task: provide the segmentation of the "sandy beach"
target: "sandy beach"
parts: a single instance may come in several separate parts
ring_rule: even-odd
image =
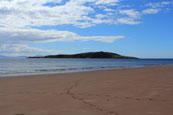
[[[154,67],[134,68],[128,69],[112,70],[108,70],[88,72],[71,73],[61,74],[42,75],[24,76],[4,78],[0,78],[0,115],[173,115],[173,66],[156,66]]]

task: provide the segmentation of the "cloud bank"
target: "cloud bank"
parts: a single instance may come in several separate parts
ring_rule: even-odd
[[[14,29],[6,28],[4,29],[0,29],[0,42],[3,43],[23,43],[28,42],[32,43],[37,42],[48,42],[65,41],[73,41],[77,40],[82,41],[88,41],[92,40],[92,41],[109,42],[114,42],[115,40],[124,38],[124,36],[81,36],[75,33],[67,31],[48,30],[28,29]]]
[[[14,27],[16,28],[25,27],[49,25],[56,25],[71,24],[78,27],[83,28],[94,26],[97,24],[105,23],[108,24],[139,24],[139,19],[140,19],[142,15],[142,11],[133,7],[125,6],[122,2],[126,0],[1,0],[0,3],[0,26],[7,27]],[[150,3],[146,4],[143,10],[146,10],[146,7],[155,9],[155,10],[159,8],[160,9],[168,5],[172,4],[172,2],[165,1],[165,2]],[[101,14],[100,15],[104,15],[101,17],[99,16],[98,10],[99,10]],[[146,14],[151,14],[146,11],[143,12]]]

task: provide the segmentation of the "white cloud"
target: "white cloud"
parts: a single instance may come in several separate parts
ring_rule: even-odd
[[[12,1],[4,2],[4,3],[0,1],[0,17],[1,17],[0,21],[0,25],[6,26],[9,27],[24,27],[28,25],[32,26],[51,25],[71,24],[78,25],[76,24],[81,23],[77,21],[83,20],[83,16],[86,15],[93,10],[92,8],[84,6],[85,5],[80,5],[77,3],[69,2],[64,5],[52,7],[46,6],[44,6],[42,2],[38,1],[33,2],[32,0],[31,1],[26,0],[22,2],[17,1],[19,0],[14,0]],[[43,2],[46,3],[48,2]]]
[[[78,37],[79,40],[88,41],[92,40],[96,41],[105,42],[111,43],[118,39],[122,39],[125,37],[123,36],[95,36],[83,37],[82,36]]]
[[[10,1],[4,0],[0,2],[0,24],[1,26],[10,27],[19,27],[32,26],[53,25],[72,24],[76,26],[83,27],[88,27],[88,22],[90,26],[96,25],[91,22],[91,18],[87,15],[94,13],[95,13],[95,11],[94,7],[102,5],[111,5],[115,4],[119,2],[119,0],[71,0],[65,3],[66,4],[52,6],[46,5],[45,4],[50,2],[51,3],[59,3],[63,0],[57,0],[59,1],[53,0],[14,0]],[[86,6],[85,4],[90,2],[91,6]]]
[[[148,6],[154,8],[162,7],[162,4],[160,3],[149,3],[145,6]]]
[[[118,20],[117,18],[117,23],[128,24],[132,25],[136,24],[140,24],[141,22],[140,21],[136,21],[132,18],[119,18]]]
[[[173,4],[173,2],[171,1],[163,1],[161,2],[153,2],[146,4],[147,8],[148,6],[149,8],[143,10],[142,13],[146,15],[147,14],[154,14],[158,13],[163,10],[165,9],[163,8],[169,5]],[[168,9],[170,8],[166,8],[166,10]]]
[[[53,54],[57,53],[61,53],[64,51],[60,51],[46,50],[38,48],[30,47],[26,45],[18,44],[0,44],[0,54],[6,56],[31,56],[40,55]]]
[[[117,23],[128,24],[132,24],[130,25],[142,23],[136,19],[139,19],[141,17],[141,13],[140,12],[133,9],[128,9],[130,10],[119,10],[120,15],[121,14],[126,16],[117,19]]]
[[[104,11],[108,12],[112,12],[116,10],[114,10],[109,8],[104,8]]]
[[[173,4],[173,2],[171,1],[164,1],[160,2],[155,2],[149,3],[145,6],[148,6],[154,8],[158,8],[165,7],[167,5]]]
[[[15,28],[19,28],[37,26],[37,27],[47,25],[58,25],[69,24],[82,28],[91,27],[89,26],[94,26],[97,24],[103,23],[114,24],[118,24],[120,21],[116,21],[121,19],[126,20],[130,18],[133,18],[133,22],[138,18],[139,19],[141,18],[139,9],[129,9],[129,7],[124,7],[125,5],[124,4],[120,4],[121,0],[71,0],[64,2],[66,3],[61,2],[64,0],[0,0],[0,26],[7,27]],[[171,4],[171,2],[165,1],[161,2],[155,3],[150,3],[146,5],[146,6],[154,8],[164,6]],[[97,13],[98,8],[101,12],[103,16],[104,15],[108,18],[98,20],[97,18],[98,12]],[[121,21],[121,25],[122,24],[128,24],[130,23],[122,23],[124,21]],[[130,24],[138,24],[137,20],[136,23],[131,23]],[[50,3],[52,4],[52,6],[47,4]],[[108,15],[112,13],[112,16]]]
[[[18,29],[2,28],[4,29],[0,29],[0,42],[3,43],[16,43],[35,42],[47,42],[64,41],[73,41],[77,40],[84,41],[88,41],[92,40],[92,41],[109,42],[114,42],[115,40],[124,38],[124,36],[81,36],[75,33],[67,31],[48,30],[30,29]]]
[[[140,12],[133,9],[130,9],[126,10],[119,10],[120,14],[124,14],[130,17],[134,18],[138,18],[140,16]]]
[[[151,9],[147,9],[143,10],[143,13],[146,14],[154,14],[159,12],[161,10],[159,9],[155,9],[149,8]]]
[[[101,14],[97,14],[96,17],[97,18],[101,19],[107,17],[106,15]]]
[[[96,0],[96,4],[103,4],[112,5],[116,5],[116,3],[117,3],[121,0]]]
[[[168,5],[173,4],[172,0],[171,2],[169,1],[164,1],[162,2],[161,3],[161,4],[166,5]]]

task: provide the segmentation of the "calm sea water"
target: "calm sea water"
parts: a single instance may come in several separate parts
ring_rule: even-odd
[[[45,74],[55,73],[59,73],[78,72],[85,71],[102,70],[111,69],[130,68],[143,67],[147,66],[164,65],[173,65],[173,59],[29,59],[25,58],[27,59],[0,59],[0,77],[12,76],[25,75]]]

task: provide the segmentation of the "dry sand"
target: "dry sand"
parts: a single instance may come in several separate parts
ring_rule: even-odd
[[[0,115],[173,115],[173,66],[159,66],[157,67],[149,67],[129,69],[99,71],[90,72],[72,73],[65,74],[43,75],[27,76],[7,78],[0,78]]]

